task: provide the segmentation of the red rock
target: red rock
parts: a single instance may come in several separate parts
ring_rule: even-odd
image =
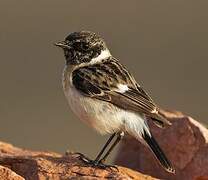
[[[157,127],[150,122],[150,126],[155,137],[161,147],[174,166],[176,170],[176,174],[175,175],[165,172],[161,166],[158,163],[149,149],[131,137],[124,138],[117,155],[115,162],[116,164],[121,165],[158,178],[167,179],[177,180],[186,179],[186,180],[199,178],[206,178],[208,175],[208,130],[201,124],[195,120],[190,117],[183,114],[179,112],[173,112],[163,111],[164,116],[169,119],[173,126],[166,127],[165,129],[161,129]]]
[[[3,180],[26,180],[24,178],[20,176],[10,169],[6,167],[0,166],[0,179]]]
[[[118,167],[119,171],[112,169],[101,169],[90,167],[85,164],[78,158],[76,154],[71,153],[63,156],[59,154],[51,152],[42,152],[25,150],[18,148],[6,143],[0,142],[0,166],[0,180],[23,180],[24,178],[28,180],[57,180],[80,179],[87,180],[110,179],[116,179],[121,180],[132,179],[151,180],[156,179],[151,177],[129,169],[122,167]]]

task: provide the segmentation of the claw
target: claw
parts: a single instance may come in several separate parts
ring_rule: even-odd
[[[115,170],[118,172],[119,172],[119,168],[118,167],[114,165],[110,165],[110,166],[106,168],[110,168],[110,170],[114,169]]]
[[[77,158],[78,158],[84,162],[86,163],[90,163],[92,160],[81,153],[77,152],[76,152],[72,154],[77,156]]]
[[[103,169],[107,169],[107,168],[111,170],[114,169],[119,172],[119,170],[117,166],[113,165],[107,165],[102,162],[102,161],[101,159],[98,163],[98,166]]]
[[[110,169],[110,170],[114,169],[118,171],[119,171],[118,167],[117,167],[113,165],[108,165],[104,164],[102,160],[98,161],[92,160],[81,153],[77,152],[75,153],[73,153],[73,155],[77,155],[77,157],[85,163],[93,167],[103,169]]]

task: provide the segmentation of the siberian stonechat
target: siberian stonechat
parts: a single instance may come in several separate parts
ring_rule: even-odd
[[[111,134],[111,136],[95,160],[87,161],[97,166],[105,167],[104,162],[107,157],[126,132],[149,147],[166,171],[173,173],[175,172],[173,167],[161,149],[152,135],[147,123],[148,120],[152,120],[158,127],[163,127],[167,124],[171,123],[167,120],[159,113],[160,111],[156,104],[143,88],[136,82],[134,78],[124,66],[117,59],[112,56],[103,39],[95,33],[87,31],[83,31],[79,32],[75,32],[68,35],[65,40],[54,44],[63,49],[66,62],[63,74],[63,87],[65,95],[73,112],[77,115],[79,119],[86,123],[102,134]],[[117,137],[115,141],[104,156],[102,156],[107,147],[115,136]]]

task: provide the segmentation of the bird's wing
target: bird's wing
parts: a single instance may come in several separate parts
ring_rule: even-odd
[[[89,97],[94,98],[111,103],[122,109],[137,112],[143,113],[149,117],[158,125],[162,127],[166,124],[171,124],[158,113],[158,109],[152,99],[139,84],[137,84],[133,77],[116,59],[110,58],[102,63],[98,64],[91,65],[83,67],[77,69],[72,72],[72,80],[73,84],[78,91],[82,94]]]

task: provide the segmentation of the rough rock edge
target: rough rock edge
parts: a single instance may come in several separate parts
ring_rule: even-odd
[[[0,179],[15,180],[23,180],[24,178],[28,180],[41,180],[50,179],[54,180],[71,179],[90,179],[88,180],[95,179],[117,179],[121,180],[126,179],[140,179],[151,180],[156,179],[151,177],[132,170],[127,168],[122,167],[118,167],[119,171],[112,169],[100,169],[88,166],[81,161],[76,154],[70,153],[66,155],[61,155],[56,153],[50,152],[46,152],[25,150],[20,148],[15,147],[10,144],[5,143],[0,141]]]
[[[0,179],[3,180],[26,180],[24,178],[20,176],[10,169],[6,167],[2,166],[0,166]]]

